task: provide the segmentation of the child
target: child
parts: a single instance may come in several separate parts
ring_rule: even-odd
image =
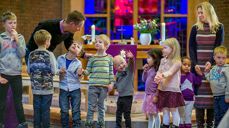
[[[28,60],[28,67],[27,69],[30,76],[32,88],[33,98],[34,118],[34,128],[39,128],[43,127],[45,128],[50,127],[50,108],[52,100],[53,92],[54,92],[53,83],[53,77],[56,73],[57,69],[55,57],[53,53],[47,50],[50,44],[51,36],[49,32],[43,29],[42,29],[34,33],[34,39],[37,45],[38,45],[38,49],[35,50],[30,53]]]
[[[61,110],[61,119],[62,127],[67,128],[69,128],[69,110],[70,104],[71,102],[72,113],[73,127],[76,128],[80,128],[81,126],[80,108],[81,100],[80,80],[80,75],[82,75],[77,73],[82,69],[82,65],[80,60],[76,59],[79,54],[82,48],[82,44],[74,41],[70,47],[69,48],[67,53],[60,56],[57,58],[59,72],[60,78],[60,86],[59,103]]]
[[[214,49],[214,58],[216,65],[211,68],[211,64],[208,62],[206,63],[205,72],[206,70],[205,75],[206,79],[210,82],[210,86],[214,97],[214,127],[216,128],[226,112],[227,112],[229,105],[229,66],[227,63],[226,65],[227,52],[227,48],[223,46],[219,46]]]
[[[14,106],[15,108],[17,117],[19,124],[17,127],[24,127],[24,128],[28,127],[25,120],[24,112],[22,102],[22,79],[21,75],[22,67],[22,58],[24,57],[25,53],[25,42],[24,37],[20,34],[17,33],[16,28],[17,22],[17,18],[15,14],[9,11],[3,13],[2,17],[3,25],[5,29],[5,32],[1,33],[0,36],[0,49],[1,47],[0,56],[0,108],[0,128],[4,128],[3,122],[4,122],[6,107],[6,102],[7,94],[9,86],[11,87],[13,95]]]
[[[114,128],[121,128],[122,116],[123,112],[124,114],[126,128],[131,128],[131,119],[130,115],[131,113],[131,109],[134,91],[134,87],[133,83],[134,79],[134,62],[133,55],[129,50],[126,54],[126,57],[129,58],[128,65],[126,64],[126,60],[120,55],[115,56],[114,59],[114,66],[117,71],[116,77],[115,88],[117,88],[119,95],[117,103],[116,118],[116,127]]]
[[[191,121],[192,115],[192,111],[194,103],[194,86],[199,86],[201,85],[202,75],[203,75],[201,69],[200,71],[200,67],[198,66],[195,67],[195,70],[198,75],[194,75],[191,71],[190,73],[191,67],[191,62],[190,58],[186,57],[184,57],[180,60],[182,61],[181,72],[181,91],[185,101],[185,105],[184,107],[180,107],[179,110],[181,118],[180,123],[180,128],[191,128],[192,126]]]
[[[167,128],[168,126],[169,128],[170,120],[170,112],[172,113],[173,123],[173,127],[178,128],[180,120],[180,116],[178,111],[178,107],[183,106],[184,106],[184,101],[180,88],[180,77],[181,75],[180,70],[181,66],[180,53],[180,46],[178,41],[174,38],[169,38],[162,42],[162,44],[163,50],[162,48],[163,57],[160,64],[159,69],[156,76],[155,77],[155,82],[159,84],[158,105],[158,109],[163,112],[163,126]]]
[[[148,117],[148,128],[154,128],[152,127],[160,128],[160,118],[158,112],[157,106],[158,94],[158,83],[157,85],[154,81],[154,78],[159,67],[161,58],[162,58],[162,54],[160,50],[156,49],[152,49],[147,52],[148,57],[147,58],[147,65],[146,63],[143,67],[143,72],[142,79],[145,83],[145,96],[143,104],[143,111]]]
[[[93,117],[95,109],[98,107],[98,119],[97,126],[102,128],[105,124],[104,120],[105,112],[104,101],[107,96],[108,89],[110,91],[113,87],[114,82],[113,65],[113,58],[105,52],[108,48],[110,43],[110,38],[103,34],[100,35],[96,37],[95,47],[97,50],[96,54],[90,58],[87,65],[87,69],[84,72],[85,75],[89,75],[89,79],[88,100],[88,109],[86,122],[85,126],[92,127],[93,125]]]

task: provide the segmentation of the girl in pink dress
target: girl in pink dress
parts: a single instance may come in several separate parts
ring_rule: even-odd
[[[157,106],[158,96],[158,84],[155,83],[154,80],[156,73],[160,64],[160,59],[162,58],[162,54],[160,50],[156,49],[152,49],[147,52],[148,57],[147,58],[147,65],[146,63],[143,67],[144,72],[143,70],[142,80],[145,82],[145,96],[143,104],[143,111],[148,117],[148,128],[152,128],[154,127],[156,128],[160,128],[160,118],[158,112]]]
[[[178,41],[174,38],[169,38],[162,42],[161,44],[163,48],[162,51],[163,57],[161,60],[159,68],[155,77],[155,82],[159,84],[158,87],[159,92],[158,95],[158,109],[163,112],[163,127],[165,128],[169,128],[170,120],[170,113],[172,114],[173,126],[173,128],[178,128],[180,121],[180,116],[178,111],[178,107],[184,106],[184,99],[181,93],[180,86],[180,81],[181,73],[180,71],[181,67],[180,50],[180,46]]]

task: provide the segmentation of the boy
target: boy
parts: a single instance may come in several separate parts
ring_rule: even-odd
[[[81,98],[80,82],[80,78],[81,74],[78,73],[82,70],[82,65],[80,60],[76,59],[79,54],[82,48],[82,44],[78,42],[73,42],[71,46],[69,48],[67,53],[60,56],[57,58],[59,72],[60,78],[60,86],[59,103],[61,110],[61,119],[62,127],[65,128],[69,128],[69,112],[70,102],[71,104],[72,112],[73,128],[80,128],[81,126],[80,110]]]
[[[211,68],[211,64],[208,62],[206,63],[205,72],[206,70],[205,75],[206,79],[210,82],[211,89],[214,97],[214,116],[215,120],[214,127],[216,128],[224,115],[228,109],[229,105],[229,66],[227,63],[226,65],[227,52],[227,48],[223,46],[219,46],[214,49],[214,55],[213,57],[215,61],[216,65]]]
[[[89,59],[87,66],[87,68],[84,72],[85,75],[89,75],[89,79],[88,100],[88,111],[87,115],[86,124],[85,125],[90,128],[93,127],[93,117],[96,107],[98,107],[98,120],[97,125],[99,128],[103,128],[105,124],[104,119],[105,114],[104,101],[107,96],[107,92],[111,90],[113,87],[114,80],[113,67],[113,58],[105,52],[108,48],[110,43],[110,38],[103,34],[100,35],[96,37],[95,47],[97,50],[96,54],[90,58]]]
[[[22,65],[21,61],[25,54],[25,42],[24,37],[20,34],[17,33],[16,28],[17,22],[17,18],[15,14],[9,11],[3,13],[2,17],[3,25],[5,29],[5,32],[1,33],[0,36],[0,49],[1,47],[0,56],[0,128],[4,128],[3,124],[5,116],[6,104],[6,98],[9,86],[11,86],[16,113],[19,124],[17,127],[21,127],[26,128],[27,126],[24,115],[24,112],[22,104],[22,76],[21,78]]]
[[[66,19],[60,19],[48,20],[40,22],[34,30],[27,45],[26,53],[26,57],[25,58],[27,63],[28,56],[30,52],[34,50],[38,47],[35,42],[33,38],[35,32],[41,29],[45,29],[46,30],[51,34],[52,38],[50,42],[50,47],[47,49],[52,52],[54,51],[54,50],[57,46],[59,44],[63,41],[66,49],[70,47],[70,46],[73,41],[73,36],[76,31],[80,31],[84,24],[85,18],[82,13],[76,10],[73,10],[75,11],[70,12],[67,17]]]
[[[28,60],[28,67],[27,69],[30,76],[32,88],[33,96],[34,119],[34,128],[42,128],[42,127],[46,128],[50,127],[50,108],[52,100],[53,92],[54,92],[53,83],[53,77],[56,73],[57,69],[55,57],[53,53],[47,50],[50,44],[51,36],[49,32],[45,30],[42,29],[34,33],[34,39],[38,47],[39,48],[30,53]]]
[[[119,95],[117,103],[116,120],[116,128],[121,128],[122,116],[123,112],[124,114],[126,128],[131,128],[131,119],[130,115],[131,113],[131,109],[134,91],[134,87],[133,83],[134,79],[134,62],[133,55],[129,50],[126,54],[126,57],[129,58],[128,65],[126,64],[126,60],[120,55],[115,56],[114,59],[114,66],[117,71],[116,77],[115,88],[117,88]]]

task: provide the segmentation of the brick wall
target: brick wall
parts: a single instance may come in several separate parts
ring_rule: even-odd
[[[220,22],[224,24],[225,33],[225,37],[224,41],[225,40],[224,44],[228,49],[229,51],[229,12],[228,14],[229,6],[229,1],[227,0],[210,0],[210,2],[214,7]],[[229,53],[228,54],[229,56]]]
[[[17,31],[22,34],[24,35],[26,42],[29,40],[30,36],[38,22],[44,20],[58,18],[60,18],[69,12],[70,9],[68,9],[70,4],[69,5],[70,1],[68,0],[0,0],[0,14],[1,16],[3,12],[7,10],[9,10],[13,12],[17,15],[17,23],[18,21],[17,27]],[[0,32],[2,32],[5,30],[4,29],[1,24],[0,27]],[[60,47],[55,51],[60,51],[61,53],[61,47]],[[59,53],[58,53],[56,54],[61,54]]]

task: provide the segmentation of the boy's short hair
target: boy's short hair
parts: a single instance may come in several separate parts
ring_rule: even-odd
[[[33,37],[35,42],[37,45],[38,46],[45,45],[46,42],[49,38],[51,41],[51,35],[47,30],[41,29],[37,31],[36,31]]]
[[[10,11],[6,11],[5,13],[4,11],[1,17],[2,22],[5,22],[7,20],[16,20],[17,19],[16,15],[12,12]]]
[[[76,10],[75,10],[71,12],[70,12],[67,17],[66,21],[67,23],[74,22],[77,26],[80,22],[85,21],[86,18],[85,17],[82,13]]]
[[[115,68],[119,65],[117,64],[121,61],[120,60],[126,61],[125,60],[121,55],[116,55],[113,59],[113,63]]]
[[[107,35],[103,34],[98,35],[96,38],[98,38],[102,40],[103,42],[104,40],[104,45],[107,47],[109,47],[110,43],[110,39]]]
[[[220,53],[226,55],[227,55],[227,48],[226,47],[221,45],[221,46],[216,47],[214,50],[214,55],[218,53]]]

